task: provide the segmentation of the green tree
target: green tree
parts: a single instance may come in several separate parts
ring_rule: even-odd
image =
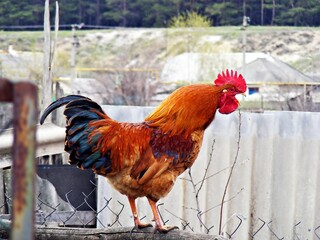
[[[43,14],[43,8],[40,7],[39,3],[40,2],[35,0],[23,1],[19,1],[15,0],[11,1],[6,0],[2,0],[0,3],[0,24],[3,25],[7,25],[11,26],[16,25],[37,25],[39,20],[39,15],[42,11]]]
[[[214,23],[216,26],[227,25],[238,25],[243,22],[242,21],[243,16],[242,7],[241,7],[234,1],[229,1],[223,0],[221,2],[206,6],[205,12],[212,18]]]
[[[143,24],[148,26],[151,27],[162,27],[167,25],[173,15],[175,15],[177,5],[175,5],[179,2],[175,1],[177,2],[170,0],[159,0],[155,1],[151,1],[155,4],[149,3],[151,6],[150,10],[146,9],[145,10],[146,15],[145,13],[143,20]]]
[[[89,1],[83,0],[59,0],[60,10],[60,24],[64,25],[67,24],[84,23],[88,25],[122,26],[125,27],[163,27],[168,26],[168,21],[175,16],[184,15],[188,12],[195,12],[202,16],[206,17],[217,26],[226,25],[241,25],[242,21],[243,15],[250,16],[250,25],[281,25],[304,26],[320,26],[320,0],[93,0]],[[0,0],[0,26],[10,26],[43,25],[43,0]],[[53,12],[55,4],[51,4]],[[55,14],[51,14],[52,19]]]
[[[301,0],[282,0],[280,5],[281,9],[279,14],[275,20],[278,25],[282,25],[303,26],[319,26],[320,22],[320,0],[307,0],[309,1]],[[288,7],[285,6],[290,6]]]

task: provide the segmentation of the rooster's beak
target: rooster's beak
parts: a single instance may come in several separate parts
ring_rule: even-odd
[[[246,97],[246,93],[241,93],[241,95],[244,95],[242,96]]]

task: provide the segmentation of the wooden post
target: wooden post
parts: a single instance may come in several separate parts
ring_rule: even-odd
[[[41,93],[42,97],[41,108],[42,110],[48,106],[52,101],[52,82],[51,59],[51,42],[50,17],[49,4],[49,0],[45,0],[44,21],[44,49],[43,70],[42,89]],[[51,122],[51,118],[47,118],[48,120],[46,121]]]
[[[4,193],[4,183],[3,174],[3,170],[4,169],[0,168],[0,206],[4,206],[0,208],[0,214],[4,214],[5,213],[4,202],[5,204]]]
[[[59,23],[59,6],[57,1],[56,4],[55,27],[55,35],[52,47],[51,38],[50,13],[49,8],[49,0],[45,0],[44,23],[44,50],[43,69],[42,90],[41,92],[42,98],[41,106],[41,110],[44,110],[52,101],[52,96],[53,88],[52,77],[53,77],[52,73],[54,54],[58,35]],[[46,122],[51,122],[51,118],[47,118]]]

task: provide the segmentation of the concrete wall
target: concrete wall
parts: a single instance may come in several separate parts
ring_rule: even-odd
[[[233,162],[237,155],[238,141],[240,136],[239,150],[237,160],[225,200],[223,215],[223,222],[225,235],[232,235],[232,239],[282,239],[319,239],[320,231],[320,113],[298,112],[267,112],[261,113],[235,112],[229,115],[217,114],[216,119],[207,130],[200,154],[191,171],[194,183],[201,182],[209,162],[207,177],[199,193],[198,206],[195,198],[194,187],[189,180],[188,171],[177,180],[174,188],[165,199],[158,201],[165,204],[159,207],[164,220],[169,220],[168,225],[177,225],[181,228],[188,222],[187,229],[199,232],[209,232],[209,234],[217,234],[219,230],[220,205],[225,185]],[[127,198],[111,188],[103,177],[99,177],[98,192],[98,217],[102,224],[98,223],[100,227],[117,222],[112,226],[134,226]],[[141,121],[152,108],[134,107],[117,107],[109,106],[104,108],[111,117],[121,121]],[[139,199],[138,206],[141,217],[145,217],[144,221],[151,221],[152,215],[146,199]],[[118,219],[108,208],[102,209],[112,196],[109,206],[115,213],[119,212],[124,204],[124,208]],[[196,214],[206,212],[201,216],[202,226]],[[200,184],[195,185],[196,189],[200,188]]]

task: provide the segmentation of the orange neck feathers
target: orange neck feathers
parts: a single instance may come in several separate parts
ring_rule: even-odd
[[[219,103],[219,99],[222,91],[230,86],[229,85],[219,86],[204,84],[197,84],[193,85],[185,86],[176,90],[157,107],[144,121],[151,127],[158,127],[165,133],[172,135],[178,135],[182,134],[187,136],[196,130],[204,130],[211,122],[214,118]]]

